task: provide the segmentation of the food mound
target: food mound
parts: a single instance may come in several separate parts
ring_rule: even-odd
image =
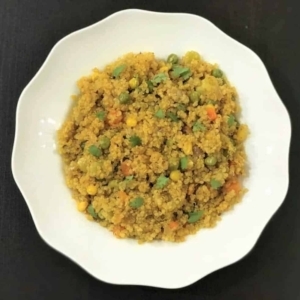
[[[79,90],[78,95],[73,96],[74,106],[58,133],[59,151],[63,159],[66,182],[77,204],[78,210],[110,230],[118,238],[136,238],[140,243],[155,240],[178,242],[183,241],[187,235],[195,233],[201,228],[214,226],[223,212],[227,211],[240,201],[245,191],[241,182],[242,177],[246,175],[246,156],[243,145],[248,133],[247,126],[239,122],[237,117],[240,110],[235,88],[231,86],[224,74],[217,66],[204,61],[196,51],[189,51],[181,58],[172,53],[166,60],[159,59],[152,53],[127,54],[101,70],[95,68],[91,75],[80,79],[77,83]]]

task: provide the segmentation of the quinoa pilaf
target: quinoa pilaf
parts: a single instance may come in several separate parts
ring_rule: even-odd
[[[94,69],[91,75],[80,79],[77,83],[79,90],[78,95],[73,96],[75,103],[74,107],[58,133],[59,151],[63,159],[66,182],[77,204],[78,210],[110,230],[119,238],[134,238],[141,242],[156,240],[163,240],[177,242],[183,241],[187,235],[197,232],[200,228],[213,227],[220,218],[221,214],[240,201],[246,190],[242,185],[241,178],[246,175],[245,167],[247,160],[243,145],[248,133],[248,127],[237,120],[240,109],[235,88],[231,86],[224,74],[217,66],[204,61],[196,51],[189,51],[181,58],[174,54],[170,55],[167,60],[157,59],[153,53],[127,54],[101,70]]]

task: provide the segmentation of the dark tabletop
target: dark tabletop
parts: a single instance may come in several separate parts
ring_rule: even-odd
[[[182,299],[186,300],[253,299],[291,300],[300,299],[300,180],[298,170],[300,166],[300,42],[300,0],[192,0],[177,1],[115,0],[0,0],[0,300],[23,299],[34,300],[73,299]],[[194,13],[209,19],[229,35],[254,50],[262,59],[266,65],[274,85],[290,113],[293,129],[293,135],[290,154],[290,188],[284,203],[265,229],[254,249],[242,260],[235,264],[215,272],[190,286],[180,290],[167,290],[147,287],[117,286],[103,283],[93,278],[72,262],[46,245],[38,235],[27,207],[12,177],[10,165],[11,152],[14,135],[15,111],[19,95],[28,82],[35,74],[56,42],[69,33],[98,21],[114,12],[126,8],[139,8],[157,11]],[[248,84],[255,86],[255,81]]]

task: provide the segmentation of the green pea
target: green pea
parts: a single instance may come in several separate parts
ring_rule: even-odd
[[[99,142],[99,146],[103,149],[108,149],[110,146],[110,139],[108,137],[104,136],[100,138]]]
[[[95,145],[91,145],[89,148],[89,153],[96,157],[99,157],[102,153],[101,149],[100,149]]]
[[[221,78],[223,76],[223,72],[219,69],[215,69],[212,71],[212,75],[217,78]]]
[[[167,62],[172,64],[176,64],[178,61],[178,56],[175,54],[170,54],[167,59]]]
[[[195,102],[199,101],[199,95],[197,91],[194,91],[190,93],[189,97],[191,102]]]
[[[212,156],[208,156],[210,157],[205,158],[205,164],[208,166],[214,166],[217,162],[217,161],[216,157]]]
[[[127,92],[122,92],[119,96],[119,100],[121,104],[125,104],[129,103],[130,99],[129,93]]]

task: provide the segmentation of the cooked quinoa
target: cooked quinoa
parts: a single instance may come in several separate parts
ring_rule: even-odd
[[[240,201],[245,191],[241,181],[246,172],[245,168],[247,160],[243,145],[248,133],[248,127],[238,121],[239,108],[236,92],[218,66],[205,62],[196,51],[189,51],[181,59],[172,53],[167,60],[159,59],[152,53],[127,54],[104,68],[104,70],[94,69],[91,75],[81,78],[77,83],[79,90],[78,94],[73,96],[74,106],[58,133],[59,151],[63,159],[65,176],[67,185],[71,190],[79,211],[108,229],[118,238],[133,238],[141,242],[156,240],[179,242],[184,240],[187,235],[195,233],[201,228],[213,227],[224,212],[232,208],[234,204]]]

